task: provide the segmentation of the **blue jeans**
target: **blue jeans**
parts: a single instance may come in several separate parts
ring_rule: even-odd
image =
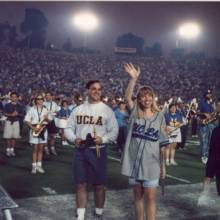
[[[201,151],[201,156],[204,157],[208,157],[209,149],[209,144],[212,132],[212,131],[215,127],[215,125],[211,123],[210,124],[203,126],[205,125],[200,125],[199,128],[199,135]]]

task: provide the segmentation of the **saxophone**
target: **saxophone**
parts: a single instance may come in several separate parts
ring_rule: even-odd
[[[201,120],[201,122],[203,125],[207,125],[219,119],[220,115],[220,112],[214,112],[210,114],[212,116],[209,118],[205,118]]]
[[[32,130],[32,133],[33,137],[38,137],[45,127],[46,126],[44,122],[47,120],[44,118],[40,121],[40,122],[35,125],[35,130]]]

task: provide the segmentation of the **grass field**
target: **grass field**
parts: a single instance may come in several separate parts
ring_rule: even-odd
[[[45,159],[43,163],[46,173],[44,174],[33,175],[30,173],[32,158],[31,160],[32,151],[30,146],[27,142],[27,138],[26,137],[19,140],[16,150],[16,158],[9,158],[5,156],[5,144],[2,138],[0,142],[0,155],[5,163],[0,165],[0,182],[10,194],[13,198],[20,199],[18,198],[36,197],[57,194],[69,194],[74,192],[74,181],[72,173],[72,164],[74,151],[73,147],[69,146],[62,147],[60,139],[57,139],[57,146],[58,156],[56,157],[52,156]],[[183,151],[177,151],[176,160],[177,158],[178,166],[168,167],[167,172],[166,185],[176,184],[184,184],[197,183],[202,181],[204,174],[204,165],[200,162],[198,139],[190,137],[187,142],[187,150]],[[127,178],[121,175],[120,172],[121,164],[116,160],[120,159],[114,146],[109,146],[109,156],[112,158],[108,160],[108,178],[107,189],[112,189],[116,190],[128,188]]]

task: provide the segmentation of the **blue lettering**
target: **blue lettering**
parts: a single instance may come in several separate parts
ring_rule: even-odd
[[[149,140],[154,142],[157,141],[158,141],[159,137],[159,131],[154,128],[148,128],[145,132],[145,128],[144,125],[140,125],[136,123],[134,123],[132,134],[132,138],[133,137]]]

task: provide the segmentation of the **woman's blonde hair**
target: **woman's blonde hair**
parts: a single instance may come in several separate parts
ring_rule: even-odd
[[[149,86],[145,86],[141,88],[140,88],[137,94],[136,107],[136,116],[139,118],[143,118],[143,111],[141,109],[139,102],[140,98],[144,96],[148,96],[147,95],[152,97],[153,101],[152,105],[151,106],[151,110],[153,113],[158,112],[160,111],[159,107],[157,105],[156,100],[156,96],[154,90]]]

